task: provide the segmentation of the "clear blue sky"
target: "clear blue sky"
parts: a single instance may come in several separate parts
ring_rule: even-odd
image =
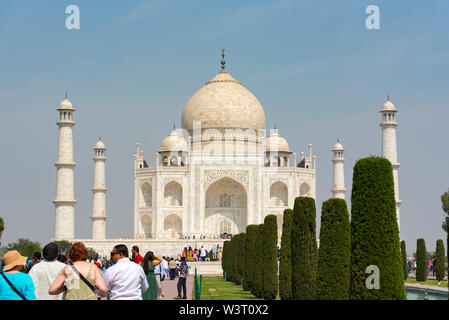
[[[448,120],[449,116],[449,1],[312,1],[252,1],[168,1],[23,1],[2,0],[0,6],[0,213],[5,220],[6,228],[2,238],[2,245],[25,237],[45,243],[53,236],[55,183],[58,129],[56,108],[67,90],[76,111],[74,133],[76,211],[76,237],[90,238],[93,176],[92,148],[100,135],[108,148],[107,177],[107,237],[133,237],[133,156],[136,141],[140,140],[150,165],[154,165],[154,153],[175,122],[179,128],[183,106],[192,94],[219,71],[219,49],[224,45],[227,49],[227,70],[258,97],[264,107],[268,129],[276,122],[281,133],[298,154],[311,142],[317,155],[317,214],[319,219],[322,201],[331,197],[332,171],[330,150],[338,137],[346,149],[345,178],[349,202],[353,165],[358,158],[380,154],[381,138],[379,109],[388,93],[398,109],[398,145],[401,209],[401,230],[409,251],[414,250],[417,238],[424,237],[429,249],[434,249],[436,239],[446,237],[441,228],[443,217],[439,196],[449,188]],[[72,4],[80,6],[81,29],[69,31],[65,27],[65,7]],[[380,8],[380,30],[365,29],[365,8],[372,3]]]

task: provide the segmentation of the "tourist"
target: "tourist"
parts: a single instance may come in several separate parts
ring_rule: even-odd
[[[107,269],[104,275],[104,279],[108,293],[108,298],[111,300],[142,300],[142,293],[148,290],[148,283],[144,272],[141,266],[131,261],[129,258],[128,248],[123,244],[119,244],[114,247],[111,253],[111,260],[115,264]]]
[[[0,278],[0,300],[36,300],[35,293],[35,287],[31,278],[28,274],[21,272],[26,264],[28,258],[23,256],[16,250],[11,250],[4,254],[3,260],[4,266]]]
[[[212,261],[215,261],[216,260],[217,252],[217,248],[215,244],[214,244],[211,249],[212,253]]]
[[[222,258],[222,248],[217,245],[217,257],[220,262]]]
[[[187,247],[185,247],[182,253],[182,257],[187,258],[188,251],[187,253]]]
[[[57,295],[50,295],[49,290],[52,284],[58,275],[61,271],[66,265],[63,263],[56,260],[58,253],[58,246],[54,243],[48,243],[43,249],[43,256],[44,260],[39,263],[32,268],[29,273],[32,279],[35,286],[35,295],[37,300],[64,300],[64,292]]]
[[[175,271],[177,267],[176,262],[173,257],[170,259],[169,266],[169,272],[170,280],[174,280],[175,278]]]
[[[203,248],[205,247],[201,246],[200,251],[200,255],[201,261],[203,261],[204,262],[207,256],[207,251]]]
[[[37,264],[41,261],[41,253],[39,252],[35,252],[33,258],[33,259],[30,264],[29,264],[26,272],[29,273],[32,267]]]
[[[133,246],[132,249],[132,259],[135,263],[139,264],[141,263],[143,259],[141,255],[139,253],[139,247],[137,246]]]
[[[193,261],[193,251],[191,247],[189,245],[188,256],[188,261]]]
[[[49,292],[50,295],[57,295],[63,293],[66,289],[65,300],[98,300],[95,288],[96,286],[99,294],[102,295],[106,294],[107,288],[98,268],[94,267],[95,265],[86,261],[88,254],[86,247],[82,242],[76,242],[71,245],[68,256],[70,264],[61,270],[50,287]]]
[[[165,279],[163,279],[164,281],[167,277],[168,279],[168,257],[162,257],[162,263],[161,261],[162,267],[162,277]]]
[[[150,251],[145,254],[142,263],[143,267],[149,287],[146,291],[142,293],[142,300],[157,300],[158,293],[156,281],[156,277],[154,273],[155,267],[159,265],[162,261],[162,259],[158,257],[151,251]]]
[[[165,280],[164,279],[163,274],[164,274],[162,266],[162,263],[161,263],[157,265],[154,271],[155,276],[156,278],[157,294],[157,298],[159,299],[163,297],[164,297],[162,290],[162,286],[161,281]]]
[[[186,280],[188,273],[188,266],[184,258],[181,259],[181,264],[178,268],[179,274],[178,285],[177,283],[178,296],[174,298],[176,299],[187,299],[186,291]],[[181,288],[183,292],[183,296],[181,298]]]
[[[198,250],[196,247],[193,252],[193,259],[196,263],[198,260]]]

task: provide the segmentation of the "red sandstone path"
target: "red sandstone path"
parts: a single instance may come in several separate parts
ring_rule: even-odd
[[[177,297],[178,293],[177,289],[178,277],[171,281],[168,277],[167,279],[161,282],[162,292],[162,293],[165,296],[162,298],[158,300],[176,300],[173,298]],[[192,300],[192,294],[193,288],[194,276],[189,275],[186,281],[187,295],[187,300]]]

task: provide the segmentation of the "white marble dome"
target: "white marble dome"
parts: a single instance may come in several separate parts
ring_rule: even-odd
[[[334,146],[332,150],[335,151],[344,151],[343,145],[337,140],[337,142]]]
[[[265,145],[266,152],[272,151],[283,152],[290,152],[288,143],[285,138],[280,135],[277,131],[275,131],[265,140],[266,146]]]
[[[182,128],[191,131],[193,128],[193,121],[201,121],[201,129],[215,128],[220,129],[220,128],[265,129],[265,115],[262,105],[256,97],[240,83],[224,70],[223,70],[193,95],[187,103],[184,108],[182,116]]]
[[[74,110],[71,102],[68,100],[67,96],[67,94],[65,98],[60,104],[58,110]]]
[[[104,144],[101,140],[100,138],[99,140],[96,144],[94,148],[95,149],[101,149],[105,150],[106,149]]]
[[[395,105],[388,99],[384,105],[382,107],[381,111],[396,111]]]
[[[159,152],[174,151],[188,151],[188,145],[186,141],[183,136],[179,134],[176,130],[173,130],[170,134],[163,139],[161,145]]]

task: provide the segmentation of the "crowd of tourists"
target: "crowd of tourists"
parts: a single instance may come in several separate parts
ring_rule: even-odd
[[[49,243],[43,249],[43,259],[38,251],[31,260],[23,256],[16,250],[6,252],[0,264],[0,300],[154,300],[164,298],[161,282],[165,280],[178,280],[177,286],[178,294],[174,299],[186,299],[186,281],[189,270],[185,257],[180,254],[179,259],[164,257],[159,257],[151,251],[146,252],[142,258],[136,245],[132,247],[132,254],[130,258],[127,246],[123,244],[115,245],[109,257],[98,257],[94,259],[88,259],[88,252],[83,242],[76,242],[71,245],[67,256],[59,254],[59,247],[54,243]]]
[[[232,239],[233,234],[223,233],[221,234],[204,234],[198,235],[192,234],[194,235],[186,234],[182,234],[180,237],[180,239],[201,239],[199,240],[206,239],[210,240],[213,239]]]
[[[221,247],[217,244],[218,245],[213,245],[210,250],[208,250],[203,246],[202,245],[200,249],[194,248],[196,249],[192,249],[192,247],[185,247],[182,252],[180,256],[190,262],[207,261],[221,261],[222,257],[222,247]]]
[[[432,259],[427,259],[427,277],[431,278],[436,276],[436,266],[437,262],[435,257],[431,260]],[[408,272],[411,274],[416,274],[417,263],[415,257],[411,256],[410,258],[407,258],[407,264]],[[448,267],[448,263],[446,260],[445,265],[445,269],[446,271]]]

